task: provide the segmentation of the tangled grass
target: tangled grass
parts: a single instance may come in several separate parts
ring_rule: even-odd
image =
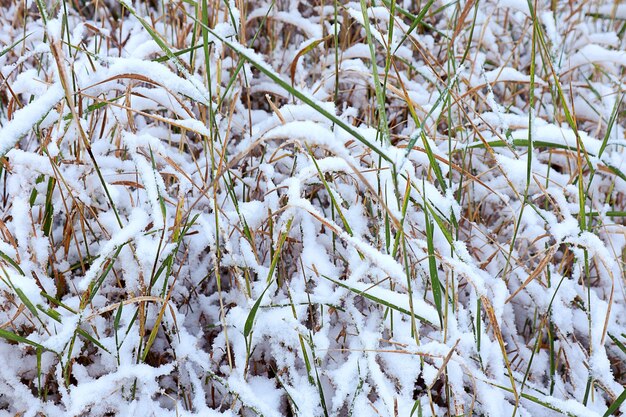
[[[604,416],[625,414],[626,302],[623,259],[625,247],[624,87],[626,6],[610,0],[388,0],[344,2],[326,0],[6,1],[0,3],[0,346],[0,416],[200,415],[251,416]]]

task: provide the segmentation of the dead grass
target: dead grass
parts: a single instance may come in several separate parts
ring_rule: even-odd
[[[375,2],[290,1],[50,2],[2,1],[0,8],[0,188],[0,353],[7,361],[0,373],[0,409],[8,415],[244,415],[406,416],[447,415],[618,415],[625,398],[624,194],[622,81],[624,72],[622,4],[589,0],[499,4],[495,1],[381,1]]]

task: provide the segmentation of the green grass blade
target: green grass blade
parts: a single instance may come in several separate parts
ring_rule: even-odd
[[[626,402],[626,389],[624,389],[620,395],[616,399],[607,410],[603,416],[604,417],[608,417],[615,414],[618,410],[621,405],[625,400]]]
[[[373,302],[390,308],[393,310],[397,311],[410,317],[412,316],[411,312],[386,300],[380,298],[372,295],[365,291],[354,288],[341,281],[333,279],[325,275],[320,275],[330,281],[358,295],[368,299]],[[427,324],[434,325],[431,321],[417,314],[414,314],[414,317],[422,322]]]
[[[318,101],[308,95],[293,87],[272,69],[255,53],[237,43],[231,41],[220,35],[210,28],[201,23],[210,34],[232,49],[236,52],[287,92],[302,101],[323,116],[334,123],[370,149],[383,159],[394,166],[394,161],[379,147],[362,136],[358,131],[338,117],[324,108]]]

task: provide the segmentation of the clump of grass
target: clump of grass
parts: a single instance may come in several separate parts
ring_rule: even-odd
[[[625,412],[626,301],[623,273],[625,199],[623,97],[625,7],[595,0],[538,2],[456,1],[267,1],[77,2],[5,2],[0,9],[0,351],[6,365],[0,369],[0,409],[8,415],[157,415],[448,416],[611,415]]]

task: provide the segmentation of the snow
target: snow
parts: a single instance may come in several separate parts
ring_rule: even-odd
[[[35,100],[22,108],[16,111],[11,120],[3,124],[0,130],[0,155],[4,155],[18,143],[20,139],[24,136],[54,108],[64,96],[64,92],[60,84],[55,84],[47,89],[45,93]]]
[[[144,229],[148,222],[148,216],[142,209],[135,209],[131,215],[127,224],[115,233],[113,238],[102,245],[98,253],[98,258],[90,268],[87,273],[78,283],[78,287],[83,291],[87,289],[89,285],[93,283],[97,275],[102,272],[103,266],[113,252],[121,246],[128,242]]]
[[[319,25],[313,24],[310,20],[303,17],[293,11],[276,11],[275,7],[271,13],[267,8],[258,8],[247,15],[247,20],[249,21],[267,16],[268,12],[271,19],[276,20],[290,24],[303,31],[309,38],[314,39],[322,38],[322,29]]]
[[[623,256],[626,247],[623,91],[625,6],[601,0],[534,2],[532,12],[527,0],[435,1],[419,26],[406,35],[419,11],[413,2],[230,1],[209,3],[208,52],[203,47],[202,2],[134,2],[133,14],[107,1],[80,9],[72,2],[50,5],[45,25],[34,2],[3,2],[0,12],[0,230],[0,415],[187,416],[393,416],[438,415],[601,416],[623,391],[625,370],[621,347],[626,320]],[[390,138],[382,140],[375,88],[382,88]],[[74,108],[69,109],[59,71],[65,73]],[[534,15],[542,36],[532,49]],[[374,44],[368,44],[364,18],[368,21]],[[380,75],[381,85],[373,85],[372,65]]]
[[[618,64],[621,66],[626,66],[626,51],[615,51],[609,50],[599,45],[590,44],[592,45],[586,45],[580,50],[569,58],[569,69],[573,69],[582,65],[589,63],[595,63],[600,64],[613,63]]]

